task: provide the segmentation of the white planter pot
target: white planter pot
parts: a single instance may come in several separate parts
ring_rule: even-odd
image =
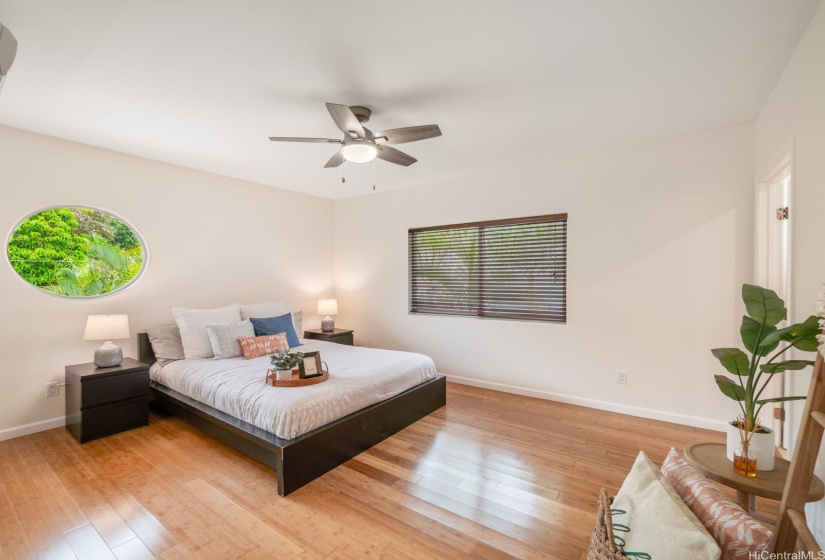
[[[756,456],[757,462],[757,471],[769,471],[774,469],[775,463],[775,435],[773,430],[766,428],[768,433],[754,433],[750,442],[750,451]],[[727,457],[732,463],[734,452],[741,447],[741,440],[738,428],[728,423],[727,426]]]
[[[292,378],[292,371],[291,369],[289,370],[277,370],[276,376],[277,380],[282,381],[291,380]]]

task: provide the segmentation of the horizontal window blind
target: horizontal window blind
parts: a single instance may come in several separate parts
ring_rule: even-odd
[[[410,313],[437,314],[566,323],[566,270],[567,214],[554,215],[413,229],[409,229],[410,283]]]

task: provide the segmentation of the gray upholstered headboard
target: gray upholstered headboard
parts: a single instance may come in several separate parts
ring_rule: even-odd
[[[149,365],[153,364],[157,361],[147,333],[137,333],[138,353],[138,360]]]

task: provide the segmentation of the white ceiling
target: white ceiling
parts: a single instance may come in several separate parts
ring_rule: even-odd
[[[0,0],[0,19],[19,39],[19,54],[0,95],[0,123],[131,154],[329,198],[354,196],[370,192],[372,164],[346,164],[347,184],[341,184],[341,171],[322,168],[335,149],[332,145],[271,143],[267,136],[341,137],[323,102],[372,107],[371,130],[438,123],[444,136],[398,147],[420,160],[408,169],[378,160],[375,167],[378,190],[405,187],[512,163],[674,135],[755,119],[820,0],[546,0],[505,2],[489,0],[340,1],[216,0]]]

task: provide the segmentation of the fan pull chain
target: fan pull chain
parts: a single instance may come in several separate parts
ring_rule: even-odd
[[[346,170],[345,163],[341,165],[342,171],[342,180],[341,178],[342,183],[344,183],[346,182],[345,175],[345,168]]]
[[[373,185],[373,191],[377,190],[376,189],[375,182],[375,159],[373,159],[372,162]]]

